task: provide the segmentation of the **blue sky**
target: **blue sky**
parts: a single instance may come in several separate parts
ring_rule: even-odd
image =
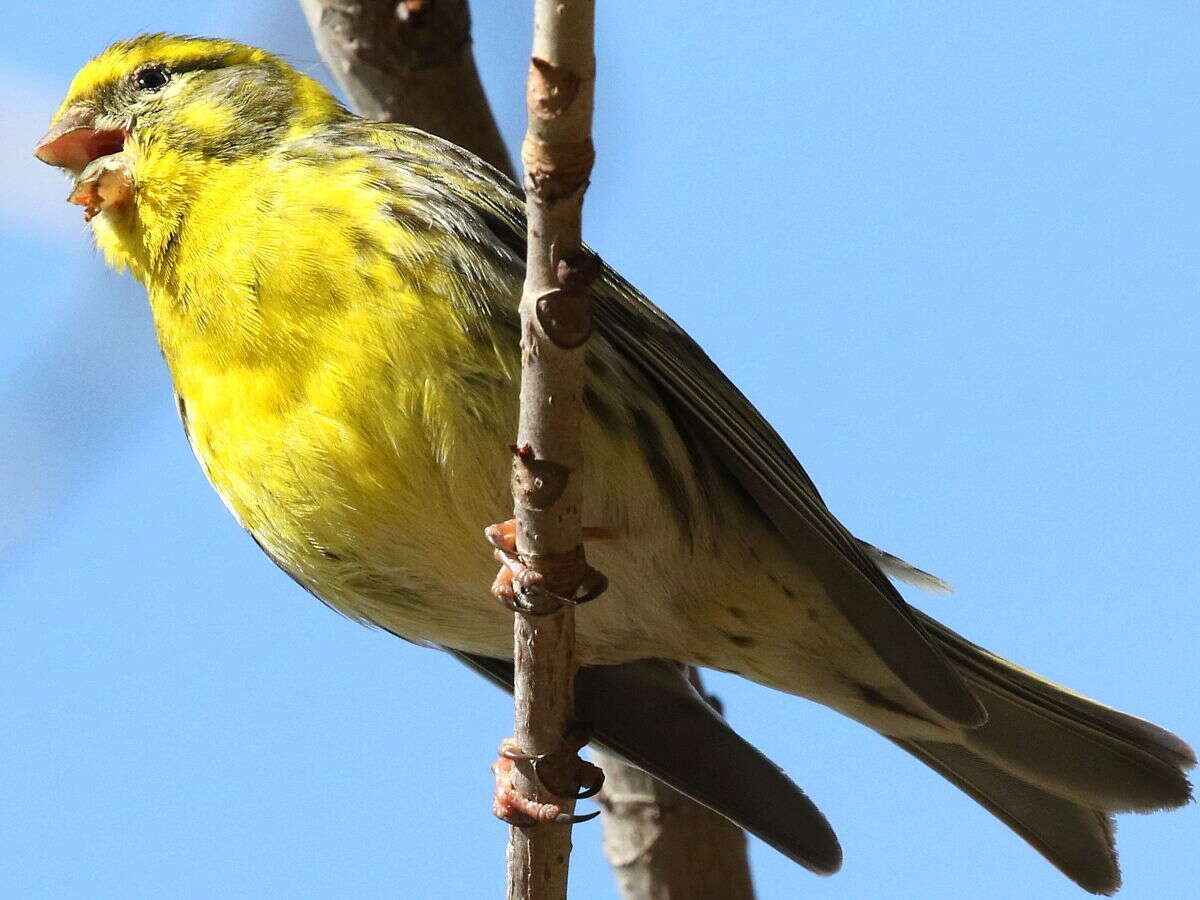
[[[596,168],[585,232],[603,255],[688,328],[790,441],[836,512],[854,531],[952,580],[957,594],[912,600],[992,649],[1093,696],[1200,740],[1196,679],[1197,331],[1199,13],[1188,3],[839,4],[763,3],[740,10],[674,1],[639,9],[600,3]],[[496,897],[502,876],[504,829],[489,816],[489,762],[511,719],[504,697],[447,658],[340,620],[278,573],[239,530],[204,483],[179,430],[140,286],[103,270],[61,178],[28,155],[76,68],[110,41],[149,29],[216,34],[264,44],[319,72],[299,11],[288,4],[163,4],[66,0],[43,11],[4,9],[0,74],[8,88],[0,157],[10,179],[0,211],[0,257],[9,291],[0,309],[0,751],[0,895],[35,897]],[[1085,896],[976,805],[873,733],[824,709],[726,676],[714,678],[733,722],[803,785],[829,816],[847,851],[843,873],[818,880],[760,844],[751,849],[761,898],[1068,898]],[[1119,820],[1126,898],[1186,897],[1200,878],[1197,809]],[[475,3],[478,60],[510,146],[522,133],[528,3]],[[577,829],[572,896],[614,898],[595,824]]]

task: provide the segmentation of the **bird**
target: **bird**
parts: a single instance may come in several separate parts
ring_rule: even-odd
[[[497,683],[512,684],[512,614],[487,593],[495,566],[479,532],[510,509],[507,450],[518,412],[520,297],[526,242],[523,196],[505,176],[464,149],[409,126],[365,120],[349,112],[326,88],[272,53],[223,39],[148,33],[112,44],[78,71],[34,154],[67,173],[103,258],[144,284],[185,433],[201,468],[230,512],[271,560],[325,604],[357,621],[451,653]],[[592,286],[594,333],[586,347],[583,431],[586,522],[602,538],[588,543],[589,557],[611,582],[603,597],[577,610],[578,705],[596,741],[741,825],[808,869],[830,875],[843,859],[835,833],[810,798],[706,704],[686,678],[686,666],[716,668],[825,705],[880,733],[973,797],[1085,890],[1106,895],[1120,887],[1113,814],[1173,809],[1188,802],[1194,753],[1181,737],[1061,687],[978,646],[905,602],[894,580],[941,591],[945,582],[852,535],[836,518],[784,440],[681,327],[606,265]]]

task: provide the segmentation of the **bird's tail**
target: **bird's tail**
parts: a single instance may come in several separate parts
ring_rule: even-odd
[[[957,667],[989,713],[987,724],[966,732],[961,744],[894,738],[895,742],[950,780],[1005,822],[1072,880],[1092,893],[1109,894],[1119,888],[1120,878],[1114,847],[1112,813],[1147,812],[1178,807],[1191,800],[1191,787],[1183,772],[1197,763],[1195,754],[1184,741],[1160,727],[1098,703],[1030,673],[970,642],[929,617],[919,614],[930,635]]]

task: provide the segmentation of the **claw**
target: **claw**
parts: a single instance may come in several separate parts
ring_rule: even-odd
[[[497,574],[490,589],[493,596],[507,609],[511,612],[521,611],[518,601],[517,594],[513,586],[513,572],[507,565],[502,565]],[[504,559],[500,555],[500,551],[496,550],[493,555],[498,561],[504,563]]]
[[[604,778],[603,772],[593,764],[575,756],[573,761],[574,769],[569,775],[575,783],[569,787],[553,783],[546,777],[548,773],[542,770],[547,757],[534,758],[531,763],[534,773],[545,788],[557,796],[578,799],[586,799],[599,793],[603,786]]]
[[[587,814],[579,815],[561,813],[552,820],[554,822],[558,824],[580,824],[595,819],[601,814],[602,810],[597,810]]]
[[[515,761],[531,761],[543,758],[543,756],[530,754],[521,749],[513,737],[508,737],[501,742],[498,748],[497,753],[500,758]]]
[[[526,827],[543,822],[553,822],[561,824],[576,824],[594,819],[600,812],[582,815],[575,815],[565,812],[560,804],[538,802],[521,794],[517,789],[513,777],[517,762],[530,762],[535,776],[547,790],[556,796],[575,800],[591,798],[603,788],[604,776],[601,769],[575,755],[588,739],[589,733],[585,726],[573,725],[559,750],[545,754],[528,754],[511,738],[506,738],[498,748],[498,758],[492,767],[496,782],[493,812],[500,819],[518,827]],[[570,775],[575,784],[568,788],[549,783],[543,763],[564,753],[572,754]]]
[[[562,795],[569,796],[576,800],[588,799],[600,793],[604,785],[604,773],[600,768],[589,762],[579,759],[580,766],[575,774],[580,782],[579,787],[572,793]]]
[[[579,588],[582,593],[575,597],[570,602],[577,606],[595,599],[601,595],[608,587],[608,578],[601,572],[588,566]]]
[[[516,519],[488,526],[483,533],[494,548],[493,556],[502,566],[492,585],[491,592],[508,610],[532,616],[549,615],[556,613],[565,606],[577,606],[595,599],[607,589],[608,579],[601,573],[588,565],[575,597],[567,598],[553,594],[542,587],[543,575],[527,566],[518,556],[516,546]],[[584,529],[600,532],[604,529]],[[582,556],[582,547],[577,550]]]
[[[532,591],[537,590],[542,580],[541,575],[524,565],[517,555],[516,539],[517,525],[515,518],[486,527],[485,538],[494,546],[493,557],[502,565],[491,588],[492,593],[508,610],[533,615],[541,614],[541,608],[533,603],[528,596]],[[545,611],[549,613],[556,612],[555,608]]]

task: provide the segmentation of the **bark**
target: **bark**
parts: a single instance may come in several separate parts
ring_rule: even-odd
[[[519,421],[513,480],[518,555],[523,563],[540,575],[552,606],[556,597],[572,597],[588,571],[582,548],[581,422],[584,373],[583,345],[590,330],[589,276],[594,274],[594,262],[582,255],[581,223],[582,203],[592,166],[591,128],[595,64],[593,46],[594,0],[535,0],[533,46],[527,86],[528,127],[522,149],[528,225],[527,271],[520,308],[522,329],[522,372]],[[573,717],[574,613],[568,604],[551,615],[516,615],[514,634],[515,690],[515,743],[529,754],[559,752]],[[570,825],[544,824],[526,828],[511,826],[508,854],[508,900],[565,899],[571,839]],[[514,784],[521,793],[542,802],[560,802],[526,766],[519,766]],[[570,783],[568,771],[551,772],[556,783]]]
[[[355,111],[370,119],[408,123],[474,152],[513,179],[512,165],[480,82],[471,48],[468,0],[299,0],[324,63],[342,88]]]

